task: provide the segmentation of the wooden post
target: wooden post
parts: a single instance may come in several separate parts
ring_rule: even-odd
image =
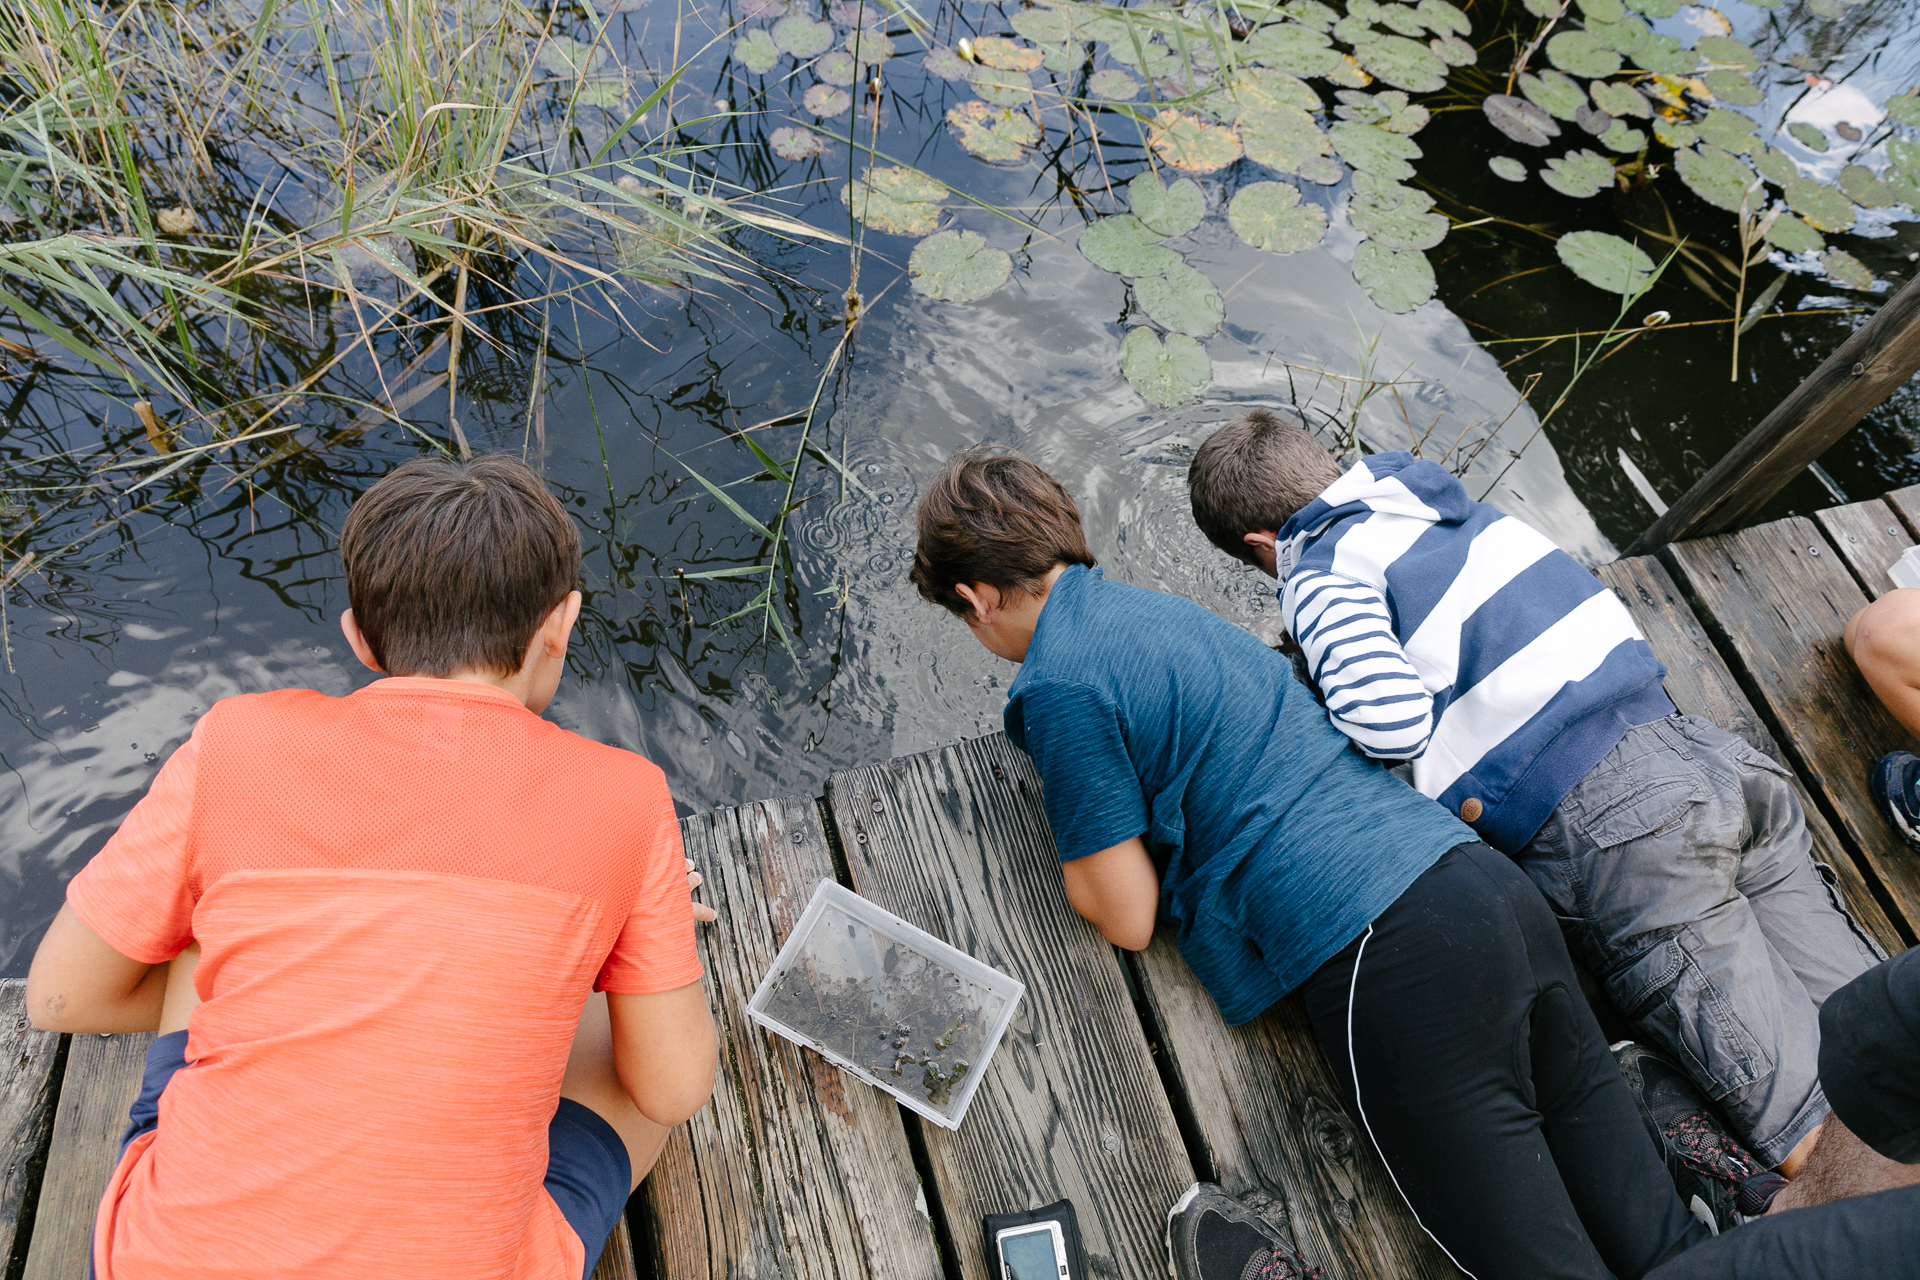
[[[1920,275],[1915,275],[1760,423],[1627,548],[1626,557],[1648,553],[1667,543],[1728,531],[1743,523],[1860,420],[1920,370]]]

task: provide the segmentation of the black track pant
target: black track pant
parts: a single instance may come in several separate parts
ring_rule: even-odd
[[[1537,890],[1509,858],[1476,842],[1453,849],[1419,878],[1366,932],[1315,972],[1303,988],[1310,1019],[1345,1091],[1349,1110],[1373,1140],[1415,1216],[1461,1269],[1478,1280],[1637,1280],[1663,1260],[1710,1236],[1682,1205],[1578,985],[1559,926]]]
[[[1920,1186],[1911,1186],[1767,1216],[1739,1227],[1657,1269],[1648,1280],[1913,1280],[1920,1275]]]

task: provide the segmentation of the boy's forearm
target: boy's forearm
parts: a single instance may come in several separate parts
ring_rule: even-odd
[[[150,965],[130,958],[113,949],[67,906],[62,906],[37,949],[26,982],[27,1013],[38,1029],[57,1032],[109,1034],[158,1030],[167,987],[169,964]]]

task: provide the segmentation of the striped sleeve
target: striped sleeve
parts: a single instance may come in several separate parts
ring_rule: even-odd
[[[1302,649],[1333,724],[1373,758],[1409,760],[1422,755],[1434,730],[1434,701],[1397,638],[1386,602],[1377,589],[1348,577],[1324,570],[1302,569],[1289,576],[1281,596],[1285,627]]]

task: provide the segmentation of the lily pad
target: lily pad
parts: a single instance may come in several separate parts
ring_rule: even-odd
[[[908,271],[913,290],[927,296],[951,302],[972,302],[993,292],[1006,282],[1010,273],[1010,256],[1004,251],[987,245],[983,237],[971,231],[951,230],[933,235],[917,244],[909,258]]]
[[[1369,19],[1354,15],[1350,15],[1336,22],[1331,33],[1334,39],[1356,49],[1360,46],[1384,38],[1384,33],[1373,30]]]
[[[1614,120],[1609,127],[1600,137],[1600,142],[1610,150],[1624,154],[1633,154],[1639,152],[1647,144],[1647,135],[1641,130],[1630,126],[1623,120]]]
[[[1676,168],[1683,182],[1700,198],[1717,207],[1738,212],[1751,187],[1760,180],[1747,165],[1724,149],[1702,142],[1697,148],[1677,151],[1675,155]]]
[[[1555,247],[1562,262],[1582,280],[1606,291],[1624,296],[1634,296],[1644,291],[1655,265],[1650,257],[1635,245],[1613,234],[1591,231],[1575,231],[1561,236]]]
[[[1491,123],[1508,138],[1526,145],[1539,147],[1547,145],[1550,139],[1559,135],[1560,129],[1549,114],[1529,101],[1512,95],[1498,94],[1489,96],[1482,102],[1483,110]]]
[[[1232,163],[1242,155],[1241,141],[1234,131],[1222,126],[1208,124],[1189,114],[1162,109],[1157,115],[1149,131],[1149,144],[1165,163],[1182,170],[1199,173],[1215,171]]]
[[[1782,186],[1800,174],[1791,157],[1779,149],[1770,147],[1755,147],[1750,158],[1759,172],[1773,182]]]
[[[1332,143],[1306,112],[1290,107],[1275,107],[1242,115],[1238,121],[1241,141],[1247,156],[1257,163],[1280,172],[1299,172],[1299,166],[1314,157],[1327,155],[1332,149]]]
[[[1446,236],[1450,225],[1444,216],[1430,212],[1433,198],[1421,191],[1391,183],[1375,182],[1361,190],[1356,174],[1356,188],[1348,210],[1354,228],[1373,241],[1396,250],[1423,250],[1437,246]]]
[[[1278,6],[1279,11],[1293,21],[1318,30],[1329,30],[1341,15],[1335,10],[1316,0],[1289,0],[1283,5]]]
[[[1802,219],[1790,213],[1781,213],[1770,226],[1765,236],[1767,242],[1788,253],[1797,255],[1822,252],[1825,248],[1825,242],[1819,233]]]
[[[803,104],[806,110],[819,117],[826,118],[836,117],[846,112],[852,104],[851,96],[843,89],[832,85],[817,83],[808,89],[803,98]]]
[[[1705,73],[1702,79],[1707,89],[1720,101],[1736,106],[1760,106],[1765,100],[1765,94],[1750,81],[1745,73],[1729,70],[1715,70]]]
[[[1390,312],[1408,312],[1433,298],[1437,286],[1433,270],[1424,253],[1417,251],[1398,251],[1370,240],[1359,243],[1355,250],[1352,266],[1354,278],[1377,305]]]
[[[1337,59],[1327,71],[1321,73],[1321,77],[1339,86],[1351,88],[1363,88],[1372,83],[1373,77],[1360,67],[1354,56],[1347,55]]]
[[[1761,65],[1760,60],[1749,46],[1730,37],[1709,35],[1699,37],[1695,43],[1695,51],[1716,68],[1747,72],[1757,71]]]
[[[771,131],[768,139],[770,148],[781,158],[789,160],[804,160],[818,154],[825,149],[825,144],[821,138],[810,130],[794,126],[782,126]]]
[[[1509,182],[1523,182],[1529,174],[1526,166],[1518,160],[1507,156],[1495,156],[1488,159],[1488,166],[1495,175]]]
[[[1625,7],[1649,18],[1659,19],[1673,16],[1678,12],[1681,0],[1624,0]]]
[[[1253,33],[1243,45],[1244,56],[1264,66],[1275,67],[1298,76],[1306,77],[1329,74],[1340,60],[1340,53],[1330,48],[1331,38],[1321,31],[1290,22],[1262,27]]]
[[[1332,186],[1341,181],[1346,175],[1346,169],[1336,160],[1329,156],[1315,156],[1301,163],[1294,172],[1302,179],[1324,186]]]
[[[1605,112],[1592,106],[1582,105],[1574,114],[1574,122],[1587,133],[1594,136],[1604,135],[1613,124],[1613,118]]]
[[[1664,145],[1677,151],[1693,146],[1698,140],[1699,135],[1696,127],[1690,123],[1671,121],[1657,114],[1652,117],[1651,127],[1655,138]]]
[[[735,43],[734,52],[736,57],[753,74],[764,75],[780,61],[782,53],[764,28],[755,28]]]
[[[1789,134],[1802,145],[1815,152],[1822,153],[1827,151],[1830,144],[1824,132],[1816,126],[1803,122],[1794,122],[1787,126]]]
[[[771,38],[779,49],[801,60],[817,56],[833,46],[835,33],[831,24],[817,21],[804,13],[790,13],[775,23],[771,29]]]
[[[1912,128],[1920,128],[1920,95],[1920,88],[1906,94],[1891,98],[1886,103],[1884,109],[1889,120],[1896,124]]]
[[[1115,68],[1106,68],[1093,73],[1088,82],[1088,90],[1093,96],[1110,101],[1129,101],[1136,98],[1142,86],[1126,72]]]
[[[1156,243],[1157,235],[1131,214],[1099,219],[1081,232],[1078,246],[1082,255],[1101,269],[1131,278],[1164,274],[1182,261],[1179,254]]]
[[[887,13],[887,7],[883,0],[835,0],[829,7],[829,18],[838,25],[853,28],[873,25],[884,20]]]
[[[1351,121],[1343,121],[1331,126],[1328,135],[1336,150],[1352,167],[1398,181],[1411,177],[1414,171],[1408,162],[1424,155],[1419,146],[1408,138],[1374,126]]]
[[[937,228],[946,187],[920,172],[899,166],[871,170],[865,179],[857,179],[842,187],[839,197],[843,205],[849,205],[857,218],[872,229],[886,233],[916,236],[931,235]]]
[[[1421,36],[1426,33],[1426,24],[1414,9],[1396,4],[1383,5],[1379,21],[1397,34],[1408,37]]]
[[[1224,317],[1224,303],[1208,276],[1196,269],[1181,263],[1163,275],[1139,278],[1134,283],[1135,296],[1151,317],[1166,329],[1203,339],[1217,330]]]
[[[1789,206],[1819,230],[1831,234],[1849,230],[1855,222],[1854,206],[1840,190],[1805,177],[1799,177],[1786,184],[1785,193]]]
[[[1898,197],[1888,185],[1864,166],[1854,164],[1843,167],[1837,177],[1838,186],[1855,204],[1868,208],[1877,208],[1890,206],[1900,202]]]
[[[537,61],[542,68],[557,76],[577,79],[596,71],[605,64],[609,56],[607,48],[563,36],[552,36],[542,45]]]
[[[1616,118],[1631,116],[1646,118],[1651,116],[1651,108],[1645,97],[1632,87],[1605,81],[1595,81],[1587,87],[1596,106]]]
[[[1074,25],[1072,9],[1035,8],[1018,10],[1010,20],[1013,30],[1026,38],[1040,44],[1060,44],[1074,39]]]
[[[1662,34],[1653,34],[1630,56],[1634,65],[1644,70],[1658,74],[1689,75],[1699,66],[1699,55],[1691,50],[1683,48],[1675,37]]]
[[[1362,68],[1385,83],[1412,92],[1434,92],[1444,87],[1448,66],[1427,46],[1401,36],[1388,36],[1356,47],[1354,57]]]
[[[741,0],[739,11],[742,18],[750,20],[778,17],[786,12],[786,0]]]
[[[843,42],[845,50],[859,63],[871,66],[881,65],[896,53],[894,41],[883,32],[870,29],[855,29],[848,32]]]
[[[1250,67],[1237,71],[1227,89],[1236,106],[1235,114],[1267,108],[1285,106],[1309,112],[1321,111],[1324,105],[1317,90],[1303,80],[1289,73],[1272,68]]]
[[[1150,171],[1137,175],[1128,185],[1129,211],[1160,238],[1183,235],[1197,228],[1205,215],[1205,198],[1197,184],[1190,179],[1180,179],[1168,186],[1163,186],[1158,176]]]
[[[1586,30],[1607,47],[1629,58],[1640,50],[1651,35],[1651,30],[1641,18],[1626,13],[1619,21],[1603,23],[1590,20],[1586,23]]]
[[[1620,0],[1577,0],[1584,19],[1589,23],[1600,22],[1619,22],[1625,15],[1624,7]]]
[[[976,157],[994,163],[1017,163],[1024,158],[1026,148],[1039,141],[1040,131],[1029,115],[1004,108],[997,108],[981,101],[967,101],[948,110],[947,122],[964,148]]]
[[[1756,123],[1749,117],[1741,113],[1714,107],[1697,123],[1699,137],[1706,142],[1734,154],[1744,154],[1755,144]]]
[[[1621,55],[1605,45],[1594,35],[1585,31],[1563,31],[1549,38],[1546,48],[1549,61],[1562,71],[1588,78],[1603,78],[1612,75],[1621,68]]]
[[[1290,184],[1274,182],[1258,182],[1242,188],[1228,205],[1228,225],[1240,239],[1253,247],[1277,253],[1292,253],[1312,247],[1323,238],[1328,224],[1323,210],[1317,204],[1302,204],[1299,189]]]
[[[1443,36],[1449,35],[1464,36],[1471,33],[1472,22],[1464,11],[1445,0],[1420,0],[1416,11],[1424,21],[1427,28],[1436,35]]]
[[[1612,163],[1602,156],[1590,150],[1582,149],[1548,160],[1541,174],[1542,182],[1561,194],[1580,199],[1589,198],[1612,184],[1615,172]]]
[[[1164,343],[1150,327],[1142,326],[1130,330],[1123,341],[1120,354],[1121,370],[1135,390],[1150,403],[1160,407],[1171,407],[1195,400],[1211,380],[1210,362],[1203,347],[1191,337],[1177,332],[1168,335]]]
[[[997,106],[1014,107],[1026,105],[1031,96],[1031,79],[1028,73],[981,66],[974,69],[972,75],[973,88],[980,98]]]
[[[1473,46],[1458,36],[1448,36],[1431,39],[1428,43],[1429,49],[1447,66],[1456,68],[1475,65],[1478,60],[1478,53]]]
[[[852,85],[858,79],[859,69],[855,59],[848,53],[836,50],[821,57],[815,64],[815,72],[824,83],[845,87]]]
[[[1559,120],[1573,121],[1580,110],[1587,105],[1587,93],[1580,84],[1562,73],[1547,68],[1540,75],[1524,74],[1518,78],[1518,84],[1527,99]]]
[[[1560,17],[1563,11],[1563,5],[1555,0],[1524,0],[1524,7],[1537,17],[1553,20]]]
[[[1041,50],[999,37],[982,37],[971,44],[976,56],[987,66],[1004,70],[1031,71],[1040,67],[1044,56]]]
[[[924,70],[944,80],[956,82],[970,80],[974,69],[973,65],[958,56],[953,49],[940,45],[929,50],[922,60],[922,66]]]
[[[1856,258],[1842,250],[1832,248],[1819,256],[1821,266],[1829,278],[1847,288],[1860,291],[1872,291],[1875,281],[1871,270]]]

